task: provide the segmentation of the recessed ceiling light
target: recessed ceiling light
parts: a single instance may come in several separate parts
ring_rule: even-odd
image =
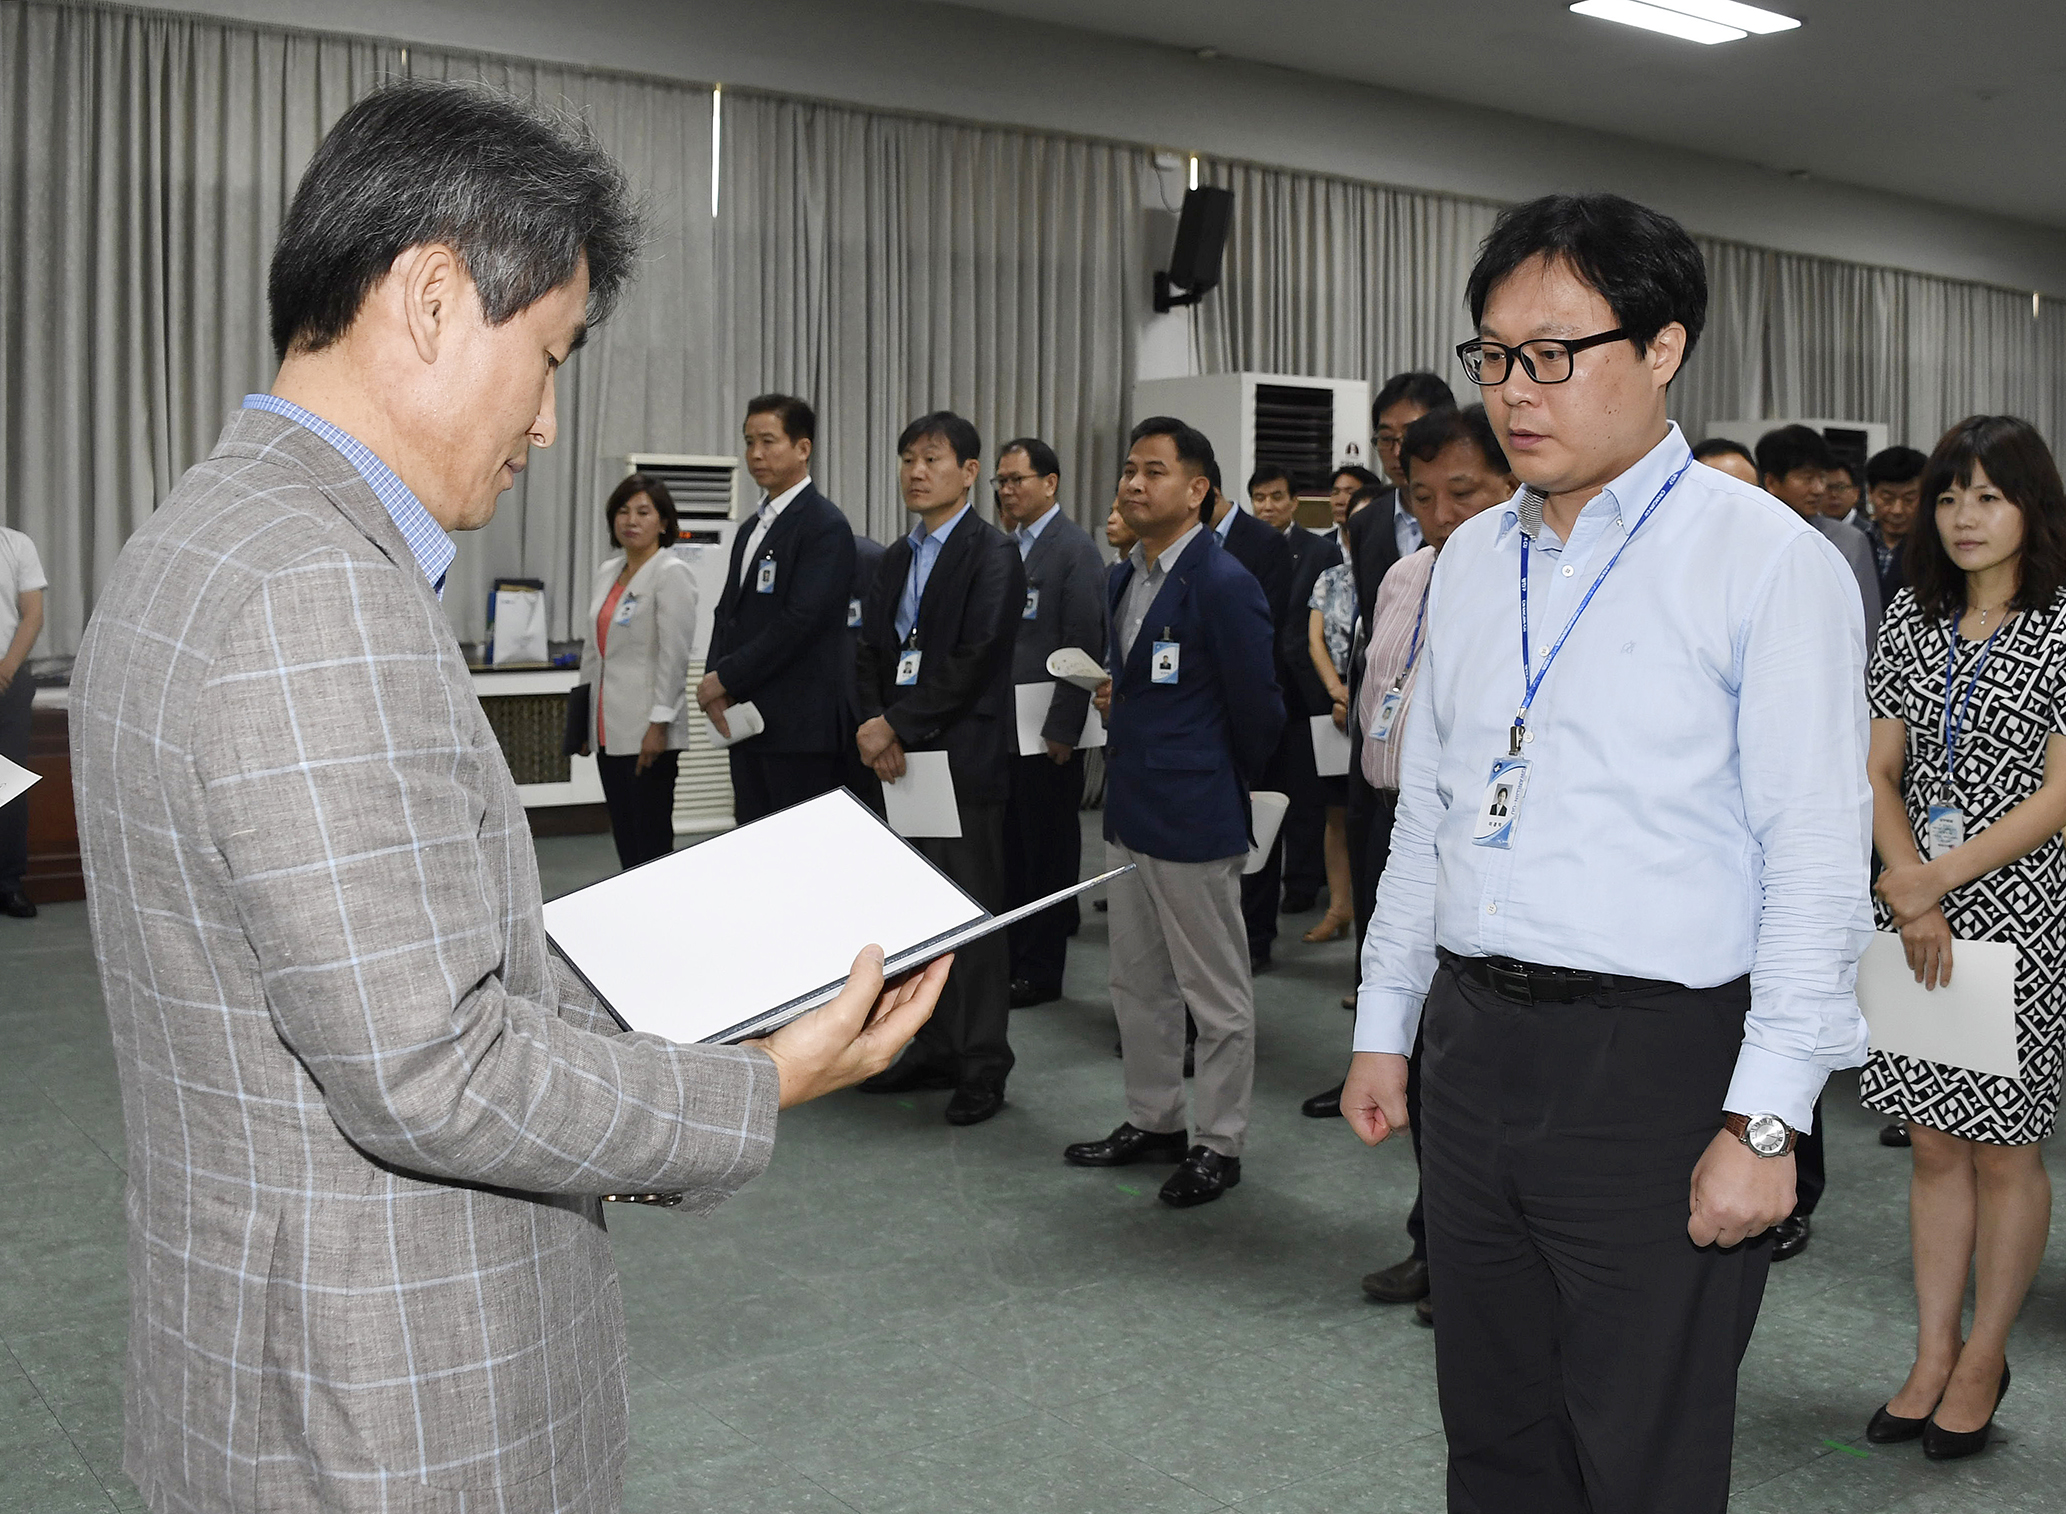
[[[1739,40],[1751,33],[1768,34],[1800,27],[1800,20],[1733,0],[1639,0],[1580,0],[1569,7],[1572,12],[1630,25],[1704,44]]]

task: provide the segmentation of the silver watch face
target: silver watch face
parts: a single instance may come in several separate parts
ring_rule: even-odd
[[[1758,1114],[1748,1118],[1745,1133],[1746,1144],[1759,1156],[1774,1157],[1784,1153],[1788,1145],[1789,1129],[1783,1120],[1773,1114]]]

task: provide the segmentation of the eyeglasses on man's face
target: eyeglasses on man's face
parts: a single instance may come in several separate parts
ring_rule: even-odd
[[[1498,387],[1510,377],[1516,360],[1532,381],[1541,384],[1565,383],[1573,376],[1575,355],[1583,350],[1627,338],[1626,329],[1617,329],[1578,339],[1536,339],[1514,346],[1478,339],[1462,343],[1455,349],[1469,380],[1483,388]]]
[[[1000,489],[1010,488],[1015,489],[1033,481],[1042,476],[1031,473],[1000,473],[993,476],[990,481],[993,487]]]

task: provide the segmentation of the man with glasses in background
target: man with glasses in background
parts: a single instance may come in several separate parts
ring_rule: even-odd
[[[1076,882],[1081,868],[1081,812],[1085,762],[1080,746],[1090,709],[1090,692],[1046,673],[1048,657],[1059,648],[1077,647],[1102,660],[1105,641],[1103,594],[1105,565],[1090,536],[1058,506],[1060,462],[1047,442],[1031,437],[1009,441],[1000,450],[993,484],[1001,524],[1007,528],[1025,569],[1025,598],[1017,623],[1012,675],[1015,699],[1047,698],[1040,726],[1041,750],[1029,754],[1021,742],[1010,759],[1004,840],[1007,909],[1018,907]],[[1011,1009],[1054,1001],[1062,996],[1067,941],[1080,916],[1073,898],[1009,927]]]
[[[1851,580],[1835,550],[1775,500],[1693,459],[1665,401],[1705,322],[1706,274],[1699,250],[1676,222],[1613,195],[1549,196],[1501,215],[1467,284],[1478,339],[1458,348],[1522,490],[1454,531],[1433,571],[1414,717],[1405,730],[1397,823],[1369,934],[1344,1116],[1372,1144],[1406,1125],[1407,1054],[1422,1033],[1421,1109],[1429,1267],[1452,1510],[1587,1510],[1594,1514],[1716,1514],[1727,1502],[1738,1367],[1758,1316],[1774,1227],[1794,1208],[1794,1146],[1829,1071],[1861,1062],[1866,1038],[1853,994],[1856,962],[1869,936],[1864,633]]]

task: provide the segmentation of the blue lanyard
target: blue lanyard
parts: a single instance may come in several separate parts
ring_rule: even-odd
[[[1413,632],[1408,657],[1393,686],[1394,691],[1403,687],[1404,682],[1411,674],[1416,662],[1432,581],[1431,576],[1424,586]]]
[[[1531,671],[1528,605],[1530,538],[1523,532],[1520,551],[1521,650],[1525,689],[1511,733],[1510,755],[1519,755],[1526,732],[1526,722],[1532,703],[1561,650],[1592,600],[1636,535],[1692,465],[1690,456],[1658,491],[1589,588],[1564,629],[1548,653],[1540,671]]]
[[[1950,644],[1947,657],[1944,705],[1944,733],[1947,752],[1946,781],[1947,796],[1955,784],[1955,764],[1958,739],[1963,729],[1978,682],[1990,657],[1993,644],[2008,623],[2008,614],[1988,638],[1959,706],[1957,724],[1952,721],[1953,695],[1956,661],[1961,643],[1958,628],[1958,617],[1954,615],[1950,623]]]

